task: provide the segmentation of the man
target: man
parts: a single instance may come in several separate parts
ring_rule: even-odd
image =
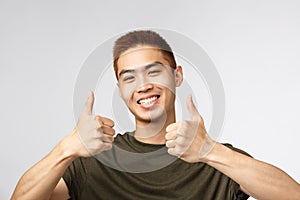
[[[175,109],[175,100],[176,88],[181,85],[183,78],[183,72],[181,66],[177,66],[171,49],[164,39],[154,32],[150,31],[133,31],[123,36],[116,41],[114,48],[114,67],[118,84],[120,96],[135,117],[136,128],[134,132],[114,137],[113,120],[101,116],[92,114],[94,99],[94,93],[90,93],[76,126],[72,133],[65,138],[43,159],[26,172],[18,183],[13,194],[12,199],[79,199],[247,199],[249,195],[259,199],[300,199],[300,187],[298,183],[281,170],[269,164],[253,159],[245,153],[227,144],[225,145],[212,140],[207,134],[202,118],[194,104],[191,95],[187,99],[187,108],[191,116],[190,120],[176,122]],[[137,167],[145,163],[145,167],[158,164],[147,159],[139,159],[143,162],[128,162],[129,166],[119,161],[123,157],[118,155],[118,149],[122,149],[128,152],[144,154],[162,149],[162,153],[157,156],[168,159],[173,157],[173,161],[164,167],[139,173],[131,172],[128,166]],[[104,162],[116,164],[119,169],[108,166]]]

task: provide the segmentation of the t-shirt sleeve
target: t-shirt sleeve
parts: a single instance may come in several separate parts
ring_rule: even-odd
[[[63,178],[67,186],[69,191],[70,199],[75,200],[80,199],[80,192],[81,192],[86,181],[87,168],[85,165],[84,158],[78,158],[74,160],[66,170],[64,173],[62,178]]]
[[[250,196],[245,193],[240,189],[240,185],[232,180],[231,186],[232,188],[233,193],[234,191],[235,200],[245,200],[249,198],[249,197]],[[230,144],[224,143],[226,144],[222,144],[229,148],[235,151],[250,157],[253,157],[250,155],[246,152],[242,150],[235,147],[234,147]]]

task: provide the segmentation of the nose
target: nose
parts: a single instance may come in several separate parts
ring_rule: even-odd
[[[140,93],[146,92],[153,89],[153,84],[151,83],[146,83],[141,85],[137,88],[137,92]]]

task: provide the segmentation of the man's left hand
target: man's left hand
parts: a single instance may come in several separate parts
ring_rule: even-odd
[[[168,149],[168,153],[172,155],[176,156],[187,162],[192,163],[204,161],[206,157],[212,149],[215,143],[208,135],[205,128],[203,120],[197,109],[194,104],[191,95],[189,95],[186,102],[189,114],[190,114],[192,120],[186,120],[174,123],[167,125],[165,139],[166,137],[166,146]]]

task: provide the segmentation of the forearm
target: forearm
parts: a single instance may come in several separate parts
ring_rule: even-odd
[[[278,168],[269,164],[259,161],[234,151],[217,142],[211,153],[207,157],[205,162],[220,171],[226,175],[231,178],[241,186],[241,188],[252,196],[258,199],[300,199],[300,188],[299,184],[288,175],[284,172]]]
[[[12,196],[12,200],[20,199],[24,200],[28,199],[33,200],[37,199],[41,200],[57,197],[58,194],[60,199],[68,196],[66,186],[65,184],[58,184],[66,169],[71,164],[73,160],[79,157],[89,157],[93,155],[112,148],[112,143],[114,139],[115,130],[113,129],[114,123],[111,119],[92,114],[94,100],[94,96],[93,92],[90,92],[89,97],[86,102],[84,108],[72,133],[65,138],[43,159],[26,172],[20,179]],[[52,194],[55,195],[51,197]]]
[[[52,192],[66,169],[71,163],[75,158],[75,157],[70,154],[70,151],[66,151],[66,144],[63,140],[44,158],[27,171],[20,179],[12,196],[13,200],[17,199],[21,199],[23,200],[28,199],[32,200],[37,199],[41,200],[42,199],[49,199]]]

